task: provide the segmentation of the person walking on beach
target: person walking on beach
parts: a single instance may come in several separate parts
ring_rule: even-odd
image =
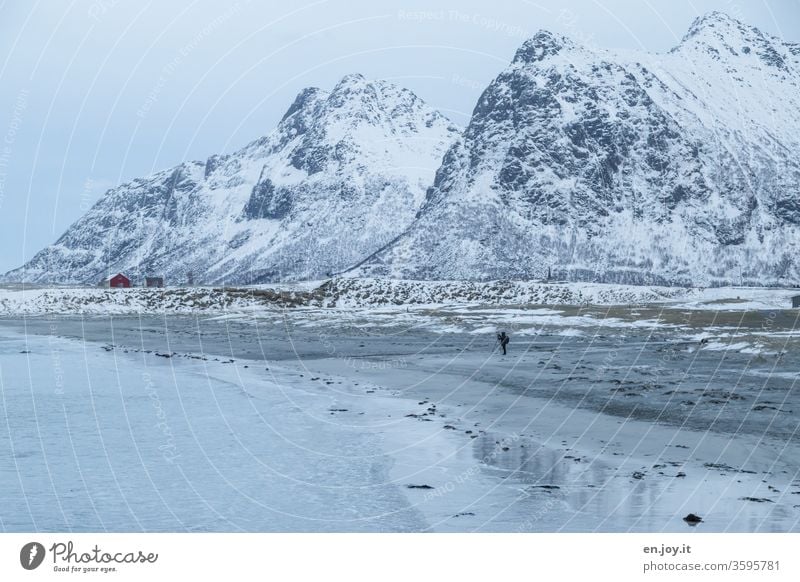
[[[502,331],[497,334],[497,340],[502,348],[503,352],[503,356],[507,354],[507,345],[510,341],[510,337],[506,333],[505,331]]]

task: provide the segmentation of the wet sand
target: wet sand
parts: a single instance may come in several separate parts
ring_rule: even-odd
[[[469,333],[461,326],[465,317],[485,319],[488,328],[508,318],[443,309],[412,314],[400,308],[379,314],[358,311],[317,313],[309,310],[289,310],[258,317],[49,317],[3,320],[2,326],[28,334],[81,339],[97,350],[139,353],[176,362],[198,357],[232,366],[278,367],[304,385],[314,383],[325,392],[347,388],[364,399],[391,396],[403,404],[403,425],[382,435],[395,460],[390,479],[402,487],[410,505],[424,516],[427,529],[442,531],[687,531],[682,517],[691,512],[705,517],[695,531],[797,531],[800,515],[797,433],[800,403],[793,389],[800,359],[793,334],[796,313],[667,311],[660,307],[639,306],[627,308],[562,308],[559,317],[596,316],[630,323],[650,321],[652,325],[584,328],[580,334],[564,332],[570,327],[513,325],[509,356],[494,353],[492,332]],[[716,349],[724,341],[760,346],[757,350]]]

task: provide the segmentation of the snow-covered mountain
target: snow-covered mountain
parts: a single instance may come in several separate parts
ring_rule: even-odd
[[[484,91],[462,138],[449,150],[414,224],[404,234],[351,272],[363,275],[437,279],[488,279],[554,276],[597,281],[670,284],[755,283],[767,284],[799,280],[800,239],[800,45],[783,42],[718,12],[696,20],[680,44],[667,54],[627,53],[591,50],[550,32],[540,32],[521,46],[511,64]]]
[[[355,75],[344,78],[329,94],[316,88],[302,91],[274,132],[231,155],[212,157],[204,163],[190,163],[114,188],[55,243],[5,280],[92,282],[119,270],[135,275],[166,272],[176,279],[192,271],[196,281],[237,283],[313,279],[332,273],[411,279],[521,279],[546,277],[642,284],[777,284],[800,282],[800,84],[800,48],[715,11],[695,21],[679,45],[666,54],[596,50],[543,30],[522,45],[508,67],[484,91],[463,134],[409,91]]]
[[[113,188],[51,246],[38,253],[29,263],[3,277],[7,281],[94,283],[120,270],[139,280],[146,274],[165,274],[173,282],[185,281],[189,272],[197,283],[239,283],[320,278],[333,271],[345,269],[386,244],[411,224],[446,150],[458,135],[458,128],[409,91],[386,82],[367,80],[359,75],[347,75],[329,93],[312,87],[301,92],[271,135],[255,141],[234,154],[210,157],[206,162],[190,162]]]

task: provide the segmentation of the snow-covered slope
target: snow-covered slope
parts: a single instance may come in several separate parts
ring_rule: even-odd
[[[330,93],[312,88],[301,91],[274,132],[233,154],[208,158],[207,162],[190,162],[114,188],[52,245],[39,252],[29,263],[3,277],[7,281],[92,283],[121,270],[138,281],[146,274],[166,274],[169,282],[184,281],[190,271],[198,283],[228,283],[312,279],[348,267],[386,244],[412,222],[443,155],[458,133],[450,122],[409,91],[382,81],[369,81],[358,75],[347,75]]]
[[[541,311],[541,306],[625,306],[634,308],[630,315],[636,319],[638,309],[657,306],[682,311],[786,311],[787,317],[797,288],[742,287],[688,288],[577,282],[495,281],[433,281],[386,279],[360,279],[343,277],[315,283],[306,282],[235,287],[188,287],[115,289],[92,287],[46,287],[13,285],[0,287],[0,316],[55,314],[87,314],[202,313],[240,317],[271,317],[278,311],[283,317],[289,310],[298,309],[319,324],[324,318],[336,318],[350,310],[383,308],[382,314],[402,326],[403,316],[413,307],[412,316],[435,316],[439,308],[447,306],[468,312],[477,306],[497,306],[510,312]],[[335,312],[328,315],[321,314],[320,308]],[[645,318],[633,325],[645,325]]]
[[[741,305],[731,298],[745,295],[752,305],[787,307],[791,290],[770,290],[714,289],[709,296],[715,303],[709,307],[704,301],[710,293],[695,289],[577,283],[543,283],[520,281],[468,282],[334,278],[319,285],[291,284],[238,287],[177,287],[158,289],[139,288],[117,289],[90,287],[0,287],[0,316],[55,314],[84,314],[111,315],[155,313],[198,313],[269,317],[277,311],[286,314],[286,310],[312,308],[307,315],[319,322],[320,308],[341,310],[383,307],[396,308],[395,316],[409,306],[540,305],[630,305],[680,303],[682,308],[695,309],[726,307],[724,299],[729,299],[733,310]]]
[[[509,67],[492,82],[480,99],[462,139],[449,150],[413,226],[394,243],[354,270],[360,275],[452,279],[522,278],[552,276],[614,282],[673,284],[767,284],[799,280],[800,221],[800,45],[783,42],[718,12],[697,20],[679,45],[668,54],[620,53],[590,50],[560,36],[542,31],[522,45]]]
[[[322,278],[332,273],[371,277],[484,280],[545,278],[660,285],[781,285],[800,280],[800,45],[782,41],[715,11],[697,20],[677,47],[665,55],[588,49],[566,38],[542,31],[522,45],[510,65],[485,90],[463,135],[409,91],[354,75],[346,77],[329,93],[316,89],[303,90],[273,133],[228,156],[214,156],[204,163],[189,163],[113,189],[52,246],[40,252],[29,264],[5,276],[10,281],[92,282],[119,270],[134,276],[164,272],[174,280],[193,272],[195,281],[241,283]]]

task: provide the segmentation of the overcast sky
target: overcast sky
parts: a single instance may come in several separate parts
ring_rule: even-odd
[[[388,79],[409,88],[463,126],[481,91],[509,62],[517,47],[540,28],[560,32],[586,44],[607,48],[632,48],[654,52],[666,51],[678,42],[696,16],[718,9],[786,40],[800,41],[800,0],[665,0],[661,1],[419,0],[408,2],[353,0],[297,0],[290,2],[243,0],[226,4],[215,0],[173,1],[137,0],[0,0],[0,272],[16,267],[53,241],[110,186],[189,160],[229,152],[271,131],[299,90],[306,86],[332,87],[340,77],[351,72]]]

